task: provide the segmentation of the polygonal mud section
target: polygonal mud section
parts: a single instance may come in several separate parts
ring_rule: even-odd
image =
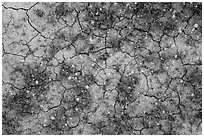
[[[2,135],[28,134],[47,135],[53,134],[58,135],[74,135],[78,134],[89,135],[165,135],[202,134],[202,47],[202,3],[135,3],[131,2],[125,3],[121,2],[77,3],[73,2],[65,3],[2,3],[2,37],[2,59],[3,65],[2,98]]]

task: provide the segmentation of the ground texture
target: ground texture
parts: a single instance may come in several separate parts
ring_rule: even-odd
[[[201,134],[202,124],[202,60],[201,56],[202,32],[202,3],[110,3],[2,3],[2,10],[2,37],[2,46],[3,50],[2,57],[3,66],[2,97],[2,134],[46,134],[64,135],[79,134],[94,134],[116,135],[120,134],[131,135],[158,135]]]

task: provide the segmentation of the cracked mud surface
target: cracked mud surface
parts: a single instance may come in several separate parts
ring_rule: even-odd
[[[3,73],[2,90],[2,134],[52,135],[116,135],[120,134],[127,135],[165,135],[202,134],[202,37],[202,3],[119,3],[50,3],[2,3],[2,51]]]

